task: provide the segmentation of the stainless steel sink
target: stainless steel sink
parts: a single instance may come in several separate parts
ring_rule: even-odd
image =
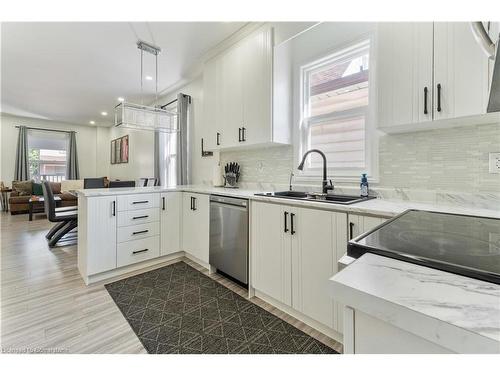
[[[254,195],[261,196],[265,196],[270,197],[292,199],[296,200],[309,201],[331,203],[338,204],[347,205],[364,201],[376,198],[372,196],[364,197],[348,195],[336,195],[330,194],[326,195],[295,191],[280,191],[282,192],[264,193],[259,193]]]

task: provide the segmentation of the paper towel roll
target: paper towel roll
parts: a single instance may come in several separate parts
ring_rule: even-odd
[[[222,174],[222,169],[219,162],[218,164],[217,164],[217,165],[213,167],[213,177],[212,182],[213,180],[213,186],[224,186]]]

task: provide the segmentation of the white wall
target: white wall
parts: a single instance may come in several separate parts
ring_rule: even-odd
[[[1,126],[0,138],[1,142],[0,156],[1,158],[1,169],[0,173],[1,179],[9,187],[14,177],[14,169],[18,136],[18,129],[14,127],[18,125],[23,125],[31,127],[46,128],[60,130],[77,131],[77,149],[79,161],[79,169],[81,178],[107,175],[103,146],[107,139],[106,134],[108,130],[97,127],[85,126],[24,117],[18,117],[2,113],[0,116]],[[109,164],[109,151],[106,158]]]

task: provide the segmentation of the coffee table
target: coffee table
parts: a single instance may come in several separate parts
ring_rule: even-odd
[[[28,202],[29,216],[29,221],[33,221],[33,215],[36,214],[45,214],[44,209],[44,199],[43,197],[42,197],[35,198],[30,198]],[[61,198],[56,196],[55,195],[54,199],[56,203],[56,206],[58,206],[58,202],[61,202]]]

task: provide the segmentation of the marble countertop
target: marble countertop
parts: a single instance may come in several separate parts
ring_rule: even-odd
[[[500,285],[486,282],[373,254],[367,253],[331,278],[330,283],[331,295],[338,301],[451,350],[460,353],[500,353]]]
[[[450,205],[431,203],[424,203],[398,200],[382,199],[374,199],[349,205],[344,205],[325,202],[303,201],[284,198],[280,198],[261,196],[256,196],[255,193],[262,193],[262,190],[239,189],[234,189],[204,185],[182,185],[174,188],[158,187],[148,187],[101,189],[85,189],[77,190],[78,194],[86,197],[112,195],[135,194],[158,192],[181,191],[205,194],[214,194],[238,197],[249,199],[290,205],[294,206],[353,213],[365,214],[386,217],[391,217],[410,209],[455,213],[460,214],[500,218],[500,210],[491,210],[489,209],[450,204]]]

